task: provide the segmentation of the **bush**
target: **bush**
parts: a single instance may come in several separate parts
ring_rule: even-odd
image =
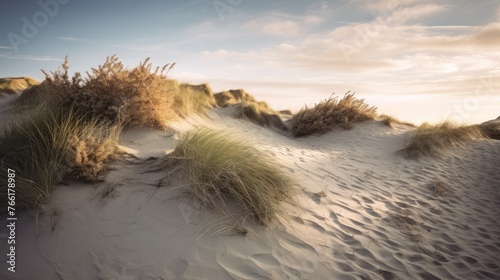
[[[52,189],[65,177],[82,178],[88,180],[97,180],[97,176],[104,168],[104,163],[111,158],[116,151],[116,143],[119,133],[119,129],[97,121],[86,121],[71,112],[59,112],[55,113],[47,110],[35,114],[22,123],[12,125],[0,135],[0,172],[6,174],[8,168],[16,171],[16,209],[33,209],[49,199]],[[7,188],[0,188],[0,214],[7,209]],[[0,176],[0,184],[7,187],[7,176]]]
[[[185,173],[190,179],[191,183],[187,191],[192,197],[196,199],[205,207],[209,209],[221,211],[231,217],[234,209],[229,209],[228,200],[234,201],[241,209],[240,214],[247,216],[252,216],[263,225],[276,221],[283,211],[282,202],[292,203],[294,191],[293,182],[278,166],[271,158],[254,148],[245,144],[243,140],[236,139],[226,132],[217,131],[206,129],[201,129],[195,132],[188,133],[179,143],[172,154],[168,156],[168,163],[174,161],[180,165]]]
[[[341,100],[331,97],[317,104],[312,108],[303,107],[292,119],[292,128],[294,136],[299,137],[309,135],[316,133],[325,133],[339,127],[346,129],[351,129],[355,123],[370,120],[374,120],[377,115],[376,112],[376,107],[369,107],[364,101],[364,99],[358,99],[354,97],[354,93],[347,92]]]
[[[415,159],[425,156],[440,156],[447,150],[459,147],[465,143],[473,140],[480,139],[485,137],[481,130],[478,126],[467,126],[454,124],[448,121],[446,121],[439,124],[432,125],[425,123],[420,126],[411,134],[408,145],[402,151],[403,155],[408,158]]]

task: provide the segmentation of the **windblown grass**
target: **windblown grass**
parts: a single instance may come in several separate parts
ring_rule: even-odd
[[[0,172],[7,175],[7,169],[15,170],[16,190],[16,209],[34,209],[49,199],[53,188],[65,177],[70,177],[88,180],[97,180],[99,173],[104,170],[106,161],[110,159],[116,151],[116,145],[119,129],[97,121],[86,121],[70,111],[53,113],[47,110],[35,114],[21,123],[13,124],[0,135]],[[6,211],[7,199],[7,188],[0,188],[0,213]],[[7,176],[0,176],[0,184],[7,187]]]
[[[402,150],[402,154],[408,158],[415,159],[425,156],[440,156],[449,149],[455,149],[468,142],[478,139],[485,138],[485,136],[478,126],[470,126],[454,124],[448,121],[447,121],[434,125],[432,125],[425,123],[420,126],[411,134],[408,145]]]
[[[268,104],[264,102],[244,102],[239,104],[237,110],[236,117],[249,119],[251,121],[262,126],[274,126],[278,128],[284,130],[288,130],[281,118],[279,113],[270,108]]]
[[[500,118],[497,118],[497,120],[493,121],[486,122],[479,125],[478,125],[482,132],[487,136],[492,139],[500,140]]]
[[[384,114],[383,114],[378,117],[379,121],[380,120],[387,126],[391,128],[394,128],[394,125],[397,124],[408,125],[406,126],[417,127],[413,124],[408,122],[401,121],[398,119],[392,116]]]
[[[354,97],[354,93],[347,92],[342,99],[333,98],[331,97],[317,104],[312,108],[305,107],[292,117],[292,128],[294,136],[299,137],[309,135],[316,133],[325,133],[339,127],[345,129],[351,129],[355,123],[369,120],[373,120],[377,117],[376,107],[371,107],[364,102],[364,99],[358,99]]]
[[[239,103],[246,103],[257,102],[257,101],[253,96],[242,89],[236,89],[238,90],[233,90],[225,91],[218,93],[217,92],[214,96],[216,100],[217,106],[221,107],[225,107]]]
[[[207,109],[214,107],[216,103],[214,96],[210,87],[206,84],[196,85],[182,84],[174,88],[176,89],[175,102],[173,108],[178,115],[182,117],[186,117],[191,114],[205,115]]]
[[[271,158],[254,148],[245,144],[243,140],[236,139],[227,132],[216,131],[204,128],[197,131],[188,133],[180,142],[169,158],[179,164],[192,183],[186,191],[204,207],[229,216],[251,216],[264,225],[277,221],[279,216],[283,214],[283,202],[293,203],[294,188],[292,179],[287,176]],[[238,204],[236,209],[229,207],[233,203]]]

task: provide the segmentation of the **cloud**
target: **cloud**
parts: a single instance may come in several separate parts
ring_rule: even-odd
[[[24,60],[43,61],[60,61],[63,59],[50,56],[44,56],[28,55],[24,55],[6,54],[0,54],[0,58],[10,59],[15,60]]]
[[[285,37],[296,36],[300,34],[304,29],[299,23],[288,19],[279,19],[269,16],[265,16],[250,21],[243,25],[246,29],[265,34],[271,36]]]
[[[0,49],[13,49],[11,47],[3,46],[0,45]]]
[[[91,42],[87,39],[72,37],[67,37],[61,36],[63,37],[56,37],[56,39],[64,41],[83,42]]]

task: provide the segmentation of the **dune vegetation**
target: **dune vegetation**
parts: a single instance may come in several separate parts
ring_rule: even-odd
[[[119,134],[119,128],[98,120],[88,121],[71,111],[62,111],[54,112],[47,109],[36,113],[19,123],[11,124],[9,128],[0,134],[0,170],[6,175],[8,169],[14,170],[16,174],[15,180],[16,186],[16,208],[21,210],[35,208],[49,199],[52,190],[63,178],[73,178],[93,181],[97,180],[100,173],[105,169],[105,164],[117,153],[117,142]],[[0,205],[7,205],[7,188],[0,188]],[[0,176],[0,184],[7,187],[7,176]],[[0,209],[2,213],[7,207]]]
[[[448,150],[457,148],[468,142],[486,137],[478,125],[460,125],[447,121],[434,125],[424,123],[411,133],[407,146],[401,151],[405,157],[412,159],[417,159],[423,156],[432,156],[434,157],[443,155]]]
[[[223,91],[214,95],[217,106],[225,108],[226,107],[231,106],[235,108],[235,117],[249,120],[261,126],[273,126],[283,130],[288,130],[281,117],[281,113],[274,110],[265,102],[259,101],[253,96],[242,89],[235,90]]]
[[[228,132],[211,130],[206,128],[188,133],[178,144],[174,151],[167,158],[167,163],[181,166],[183,171],[190,181],[189,185],[186,190],[190,197],[198,201],[203,207],[231,217],[252,217],[261,224],[266,225],[278,220],[283,211],[283,202],[292,203],[295,190],[293,181],[279,166],[274,160],[258,150],[248,145],[241,139],[236,138]],[[231,207],[231,201],[237,205],[236,209]]]
[[[500,117],[496,119],[498,120],[490,121],[486,122],[479,125],[478,125],[482,132],[488,137],[492,139],[500,140]]]
[[[14,94],[18,94],[31,87],[31,86],[39,84],[40,83],[36,80],[30,77],[8,77],[6,78],[0,78],[0,94],[2,93],[10,95]]]
[[[385,125],[393,129],[396,124],[409,126],[413,127],[417,127],[413,124],[408,122],[401,121],[398,119],[392,116],[384,114],[380,114],[377,119],[383,122],[384,124]]]
[[[216,105],[216,101],[213,93],[211,89],[207,84],[196,85],[184,84],[179,85],[181,86],[176,85],[175,88],[174,106],[173,107],[175,112],[181,117],[186,117],[192,114],[204,115],[206,114],[206,110],[212,108]]]
[[[347,92],[342,99],[335,98],[331,97],[317,104],[312,108],[305,107],[292,117],[292,127],[293,135],[297,137],[309,135],[317,133],[325,133],[337,128],[349,129],[353,128],[354,124],[360,122],[370,120],[374,120],[377,116],[376,112],[377,108],[366,104],[363,99],[358,99],[354,97],[354,93]]]

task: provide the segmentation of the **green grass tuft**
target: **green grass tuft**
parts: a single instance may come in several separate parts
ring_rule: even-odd
[[[234,216],[234,211],[243,216],[252,216],[259,222],[264,225],[277,221],[279,216],[283,214],[283,202],[293,203],[293,195],[295,191],[293,180],[287,176],[274,160],[253,147],[246,145],[243,140],[235,138],[226,132],[216,131],[204,128],[197,131],[188,133],[179,143],[173,153],[168,158],[177,161],[190,179],[191,183],[187,190],[189,194],[197,200],[206,208],[222,212],[229,216]],[[230,208],[231,200],[237,204],[237,209]]]

